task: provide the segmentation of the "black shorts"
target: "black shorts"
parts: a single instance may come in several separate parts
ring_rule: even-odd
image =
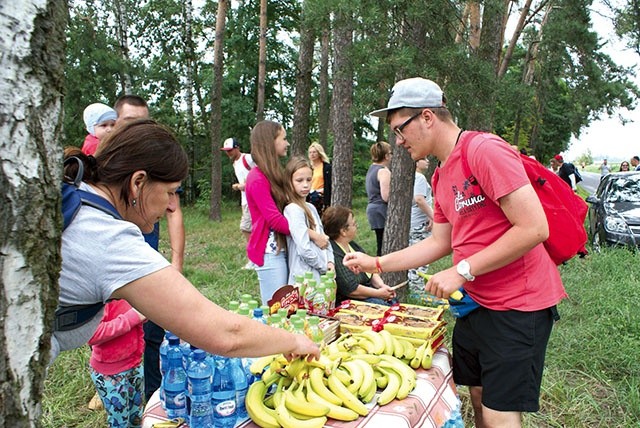
[[[502,411],[535,412],[539,410],[539,396],[547,344],[557,312],[556,306],[533,312],[507,311],[495,311],[481,307],[465,317],[456,320],[453,336],[453,372],[454,380],[457,384],[471,386],[482,386],[482,404],[490,409]]]

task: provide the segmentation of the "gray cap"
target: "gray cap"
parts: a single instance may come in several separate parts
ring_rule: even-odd
[[[435,108],[444,106],[442,89],[433,81],[418,77],[398,81],[393,87],[387,108],[376,110],[370,113],[370,115],[385,119],[389,111],[407,107],[410,108]]]

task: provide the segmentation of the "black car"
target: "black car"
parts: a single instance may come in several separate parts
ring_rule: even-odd
[[[640,172],[619,172],[609,174],[603,177],[595,193],[585,200],[590,204],[588,215],[589,223],[589,233],[594,251],[598,252],[603,244],[612,245],[638,246],[640,242]]]

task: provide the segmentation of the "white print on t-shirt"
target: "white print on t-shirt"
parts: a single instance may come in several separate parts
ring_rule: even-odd
[[[462,209],[467,207],[471,207],[477,204],[485,205],[483,203],[486,199],[484,195],[481,194],[477,196],[473,195],[465,199],[465,195],[459,191],[455,199],[455,209],[458,213]]]

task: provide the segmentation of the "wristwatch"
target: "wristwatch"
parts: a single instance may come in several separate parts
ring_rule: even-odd
[[[464,259],[459,262],[456,267],[457,273],[464,277],[467,281],[473,281],[475,280],[475,276],[473,276],[470,272],[470,265],[466,259]]]

